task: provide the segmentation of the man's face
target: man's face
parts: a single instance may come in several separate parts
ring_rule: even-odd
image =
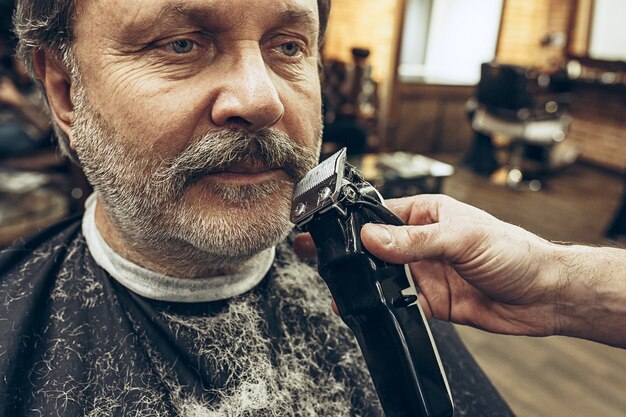
[[[75,53],[80,75],[73,78],[74,114],[71,139],[88,177],[98,192],[106,215],[122,236],[154,245],[184,242],[215,255],[246,256],[270,246],[287,234],[290,199],[294,182],[316,163],[319,148],[321,100],[317,67],[318,17],[316,0],[85,0],[79,4],[75,26]]]

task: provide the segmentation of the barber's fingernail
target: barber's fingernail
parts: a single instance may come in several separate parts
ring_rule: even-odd
[[[383,225],[375,224],[365,224],[366,232],[371,236],[375,238],[379,241],[381,245],[386,246],[392,246],[393,242],[393,238],[387,226]]]

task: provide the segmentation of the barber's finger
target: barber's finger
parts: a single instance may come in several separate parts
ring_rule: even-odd
[[[294,245],[294,250],[297,255],[302,258],[316,258],[316,248],[312,239],[309,233],[301,233],[295,237],[293,247]]]
[[[439,209],[443,196],[435,195],[417,195],[417,196],[386,200],[386,206],[405,223],[415,225],[430,224],[439,221]]]
[[[440,235],[439,223],[420,226],[395,226],[375,224],[367,224],[362,228],[361,237],[366,248],[375,256],[387,262],[399,264],[419,261],[425,259],[440,258],[444,257],[446,245],[454,242],[446,242],[446,238]]]

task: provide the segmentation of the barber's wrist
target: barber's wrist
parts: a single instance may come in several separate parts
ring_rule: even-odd
[[[623,332],[626,325],[626,282],[617,278],[624,274],[626,262],[622,251],[609,248],[600,248],[574,245],[570,246],[555,246],[554,253],[556,265],[556,282],[555,312],[556,334],[588,339],[623,347],[626,337]]]

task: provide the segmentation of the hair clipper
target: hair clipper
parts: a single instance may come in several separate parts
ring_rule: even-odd
[[[386,208],[379,193],[346,162],[346,149],[344,148],[310,171],[295,187],[292,204],[291,221],[311,234],[317,248],[318,270],[328,286],[342,318],[357,338],[382,405],[387,417],[449,417],[453,415],[453,405],[449,386],[430,329],[417,299],[417,290],[406,265],[388,264],[372,256],[363,246],[360,237],[361,227],[367,223],[379,223],[402,225],[402,221]]]

